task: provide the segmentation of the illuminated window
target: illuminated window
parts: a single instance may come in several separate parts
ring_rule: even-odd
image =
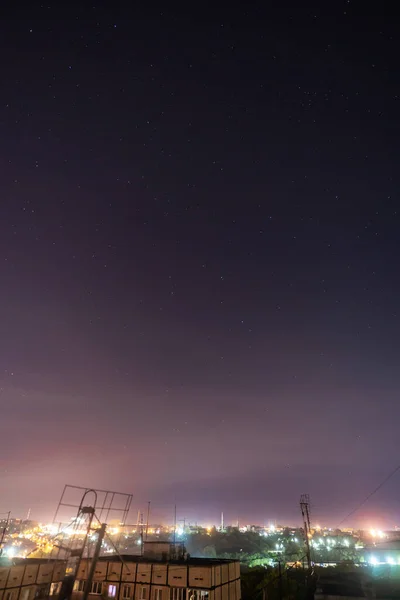
[[[85,588],[85,581],[83,580],[75,580],[73,589],[75,590],[73,591],[83,592]]]
[[[112,584],[108,586],[108,597],[111,598],[115,598],[116,596],[116,585],[112,585]]]
[[[61,587],[61,582],[57,582],[59,583],[52,583],[50,587],[50,595],[55,595],[59,594]]]
[[[154,600],[163,600],[162,595],[163,597],[163,592],[162,588],[155,588],[154,591]]]
[[[143,586],[142,585],[140,592],[140,600],[147,600],[147,588]]]
[[[187,600],[208,600],[209,598],[209,594],[208,590],[190,589],[188,591]]]
[[[170,587],[170,600],[184,600],[185,598],[185,592],[186,592],[185,588],[172,587],[171,589]]]
[[[102,582],[97,581],[93,581],[91,587],[91,592],[89,593],[96,594],[102,594]]]
[[[123,599],[126,600],[130,600],[131,596],[131,586],[129,585],[124,585],[123,588]]]
[[[10,591],[5,594],[5,600],[13,600],[14,595],[12,591]]]
[[[37,587],[35,593],[35,599],[37,599],[39,600],[47,598],[49,596],[50,588],[50,584],[48,584],[46,585]]]

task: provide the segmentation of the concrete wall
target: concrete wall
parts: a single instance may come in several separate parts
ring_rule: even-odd
[[[55,582],[59,582],[63,579],[65,572],[65,563],[61,561],[57,562],[44,560],[43,563],[33,562],[27,561],[20,564],[0,567],[0,600],[33,600],[38,594],[38,597],[48,596],[51,583]]]
[[[184,589],[182,600],[188,600],[187,590],[195,589],[208,591],[208,600],[241,600],[240,579],[240,563],[201,564],[189,563],[176,564],[164,562],[127,562],[127,563],[99,561],[96,567],[94,580],[103,582],[102,594],[103,598],[107,597],[110,585],[116,585],[115,600],[128,600],[124,595],[124,586],[129,585],[129,600],[143,600],[143,592],[146,600],[160,600],[157,589],[161,590],[162,600],[172,600],[172,593],[169,588]],[[83,560],[78,570],[77,579],[85,580],[88,569],[87,560]],[[74,591],[74,600],[80,600],[82,592]],[[99,600],[99,594],[90,594],[90,600]]]
[[[141,562],[130,562],[123,564],[114,560],[97,562],[93,580],[103,583],[102,596],[107,597],[109,585],[115,585],[116,591],[115,600],[129,600],[123,597],[124,585],[130,585],[130,600],[142,600],[142,587],[146,589],[146,600],[160,600],[155,589],[162,589],[162,600],[170,600],[170,588],[184,588],[182,600],[188,600],[188,589],[208,590],[208,600],[240,600],[240,568],[239,563],[206,564],[186,563],[181,564]],[[0,567],[0,600],[33,600],[37,593],[48,595],[51,584],[63,581],[65,572],[65,562],[45,562],[41,563],[27,561],[22,564]],[[90,561],[82,560],[78,568],[76,580],[81,581],[87,579]],[[74,591],[73,597],[77,600],[82,599],[82,592]],[[91,600],[100,600],[100,594],[90,594]]]

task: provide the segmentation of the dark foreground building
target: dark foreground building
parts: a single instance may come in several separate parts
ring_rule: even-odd
[[[143,556],[123,556],[115,555],[99,558],[89,592],[89,599],[94,600],[104,599],[119,600],[241,600],[240,575],[240,561],[216,559],[191,558],[183,552],[177,553],[174,545],[167,543],[146,544]],[[59,596],[66,569],[66,562],[41,559],[20,559],[0,567],[0,600],[32,600],[51,597],[55,600]],[[83,558],[78,568],[72,595],[73,600],[80,600],[87,585],[87,579],[91,561]]]
[[[66,562],[57,560],[45,559],[4,559],[0,559],[0,600],[38,600],[47,598],[51,595],[56,596],[59,592],[61,588],[61,583],[65,576]]]
[[[314,600],[362,600],[366,599],[374,600],[378,600],[375,590],[372,587],[370,579],[362,573],[350,572],[340,572],[339,570],[335,573],[322,574],[318,579]]]

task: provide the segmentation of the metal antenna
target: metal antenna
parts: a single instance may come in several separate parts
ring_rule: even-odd
[[[145,539],[147,542],[148,536],[149,521],[150,513],[150,507],[151,503],[152,502],[148,501],[147,514],[146,526]]]
[[[62,585],[58,600],[70,600],[81,560],[86,557],[90,560],[93,548],[89,544],[89,540],[97,536],[97,541],[94,553],[92,565],[96,563],[97,558],[101,550],[101,546],[107,523],[112,519],[117,517],[121,527],[125,526],[133,495],[109,490],[104,490],[65,485],[54,518],[54,523],[65,521],[65,527],[60,527],[58,532],[53,539],[53,548],[58,550],[58,558],[62,552],[67,563],[67,574]],[[94,526],[92,519],[96,519],[101,527]],[[86,587],[89,591],[89,582]],[[73,515],[74,508],[77,512]]]
[[[174,508],[174,545],[176,542],[176,533],[177,515],[177,508],[175,503]]]
[[[83,600],[88,600],[89,594],[91,593],[93,578],[94,578],[97,561],[99,557],[103,540],[106,532],[106,525],[104,522],[97,531],[97,536],[98,536],[93,558],[91,559],[90,568],[87,580],[85,586],[84,591]]]
[[[308,494],[303,494],[300,498],[300,507],[303,519],[304,531],[304,536],[305,540],[307,561],[308,571],[311,572],[312,567],[310,545],[311,530],[310,519],[310,499]]]

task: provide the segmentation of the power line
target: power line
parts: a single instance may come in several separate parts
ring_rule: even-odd
[[[361,501],[357,507],[352,510],[349,514],[342,519],[338,525],[339,527],[351,516],[356,512],[375,494],[400,470],[400,465],[398,465],[378,486]]]

